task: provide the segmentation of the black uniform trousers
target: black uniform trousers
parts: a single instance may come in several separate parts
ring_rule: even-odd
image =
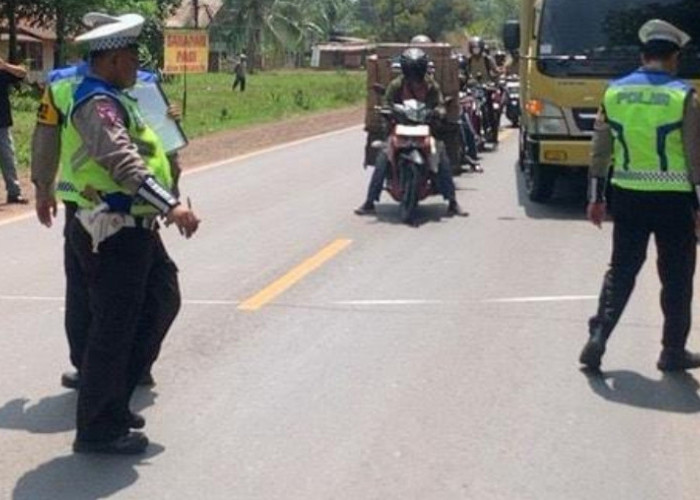
[[[181,301],[176,267],[168,255],[158,232],[139,228],[124,228],[100,244],[98,253],[93,253],[91,238],[76,217],[69,226],[69,240],[87,284],[91,318],[86,346],[80,366],[80,383],[77,411],[77,439],[88,441],[108,441],[128,433],[129,402],[138,382],[144,371],[158,355],[162,341],[179,311]]]
[[[69,346],[70,362],[79,372],[86,345],[91,316],[89,307],[87,282],[81,269],[78,256],[71,246],[69,235],[70,227],[77,211],[77,204],[70,202],[66,202],[64,234],[64,270],[66,279],[65,310],[64,324]]]
[[[71,363],[79,373],[81,367],[84,353],[86,349],[91,317],[89,302],[88,284],[77,253],[71,244],[69,237],[71,223],[74,218],[78,208],[76,204],[71,202],[65,202],[64,251],[64,268],[66,280],[65,307],[64,324],[69,346],[69,354]],[[144,370],[143,374],[150,373],[152,365],[156,360],[161,347],[156,345],[153,360]],[[176,302],[169,307],[177,308]]]
[[[685,348],[691,325],[691,305],[697,249],[697,241],[694,229],[696,203],[692,194],[636,191],[614,188],[612,195],[612,208],[614,223],[612,262],[604,280],[597,314],[590,321],[591,332],[601,329],[606,338],[612,333],[627,303],[635,285],[636,278],[645,260],[650,235],[654,235],[658,254],[657,268],[661,283],[661,306],[664,314],[663,345],[666,349],[680,351]]]

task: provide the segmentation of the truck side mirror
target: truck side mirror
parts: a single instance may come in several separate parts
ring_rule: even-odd
[[[518,51],[520,47],[520,24],[519,20],[509,20],[504,23],[503,30],[503,37],[504,45],[507,51],[514,53]]]

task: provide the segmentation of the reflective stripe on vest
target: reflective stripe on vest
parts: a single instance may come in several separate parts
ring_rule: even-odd
[[[157,179],[159,183],[168,189],[173,186],[170,164],[160,138],[143,120],[136,101],[122,92],[109,88],[90,78],[86,78],[76,92],[65,132],[62,137],[64,141],[63,146],[72,173],[75,190],[79,193],[95,192],[105,195],[120,193],[132,196],[114,181],[107,170],[87,155],[87,150],[73,122],[73,111],[84,102],[98,95],[106,95],[118,102],[127,114],[127,128],[132,141],[137,145],[139,152],[151,174]],[[140,216],[159,213],[157,209],[139,198],[134,197],[130,215]],[[77,203],[81,208],[92,208],[97,205],[97,201],[81,196]],[[86,97],[80,97],[81,91]]]
[[[613,185],[626,189],[641,191],[658,191],[689,192],[693,190],[689,177],[682,136],[683,117],[686,101],[691,90],[689,86],[665,73],[642,69],[612,84],[606,92],[604,100],[605,111],[615,140]]]

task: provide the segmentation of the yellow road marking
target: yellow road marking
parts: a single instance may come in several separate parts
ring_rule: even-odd
[[[301,263],[286,274],[240,304],[238,309],[244,311],[257,311],[275,299],[311,273],[316,270],[345,249],[352,243],[352,240],[346,239],[337,239],[313,256]]]

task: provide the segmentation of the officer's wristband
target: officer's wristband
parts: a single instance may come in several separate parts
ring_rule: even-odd
[[[589,180],[588,201],[591,203],[605,203],[606,179],[603,177],[590,177]]]
[[[148,176],[138,189],[136,194],[142,198],[157,209],[164,215],[168,213],[180,203],[167,189],[160,185],[154,177]]]

